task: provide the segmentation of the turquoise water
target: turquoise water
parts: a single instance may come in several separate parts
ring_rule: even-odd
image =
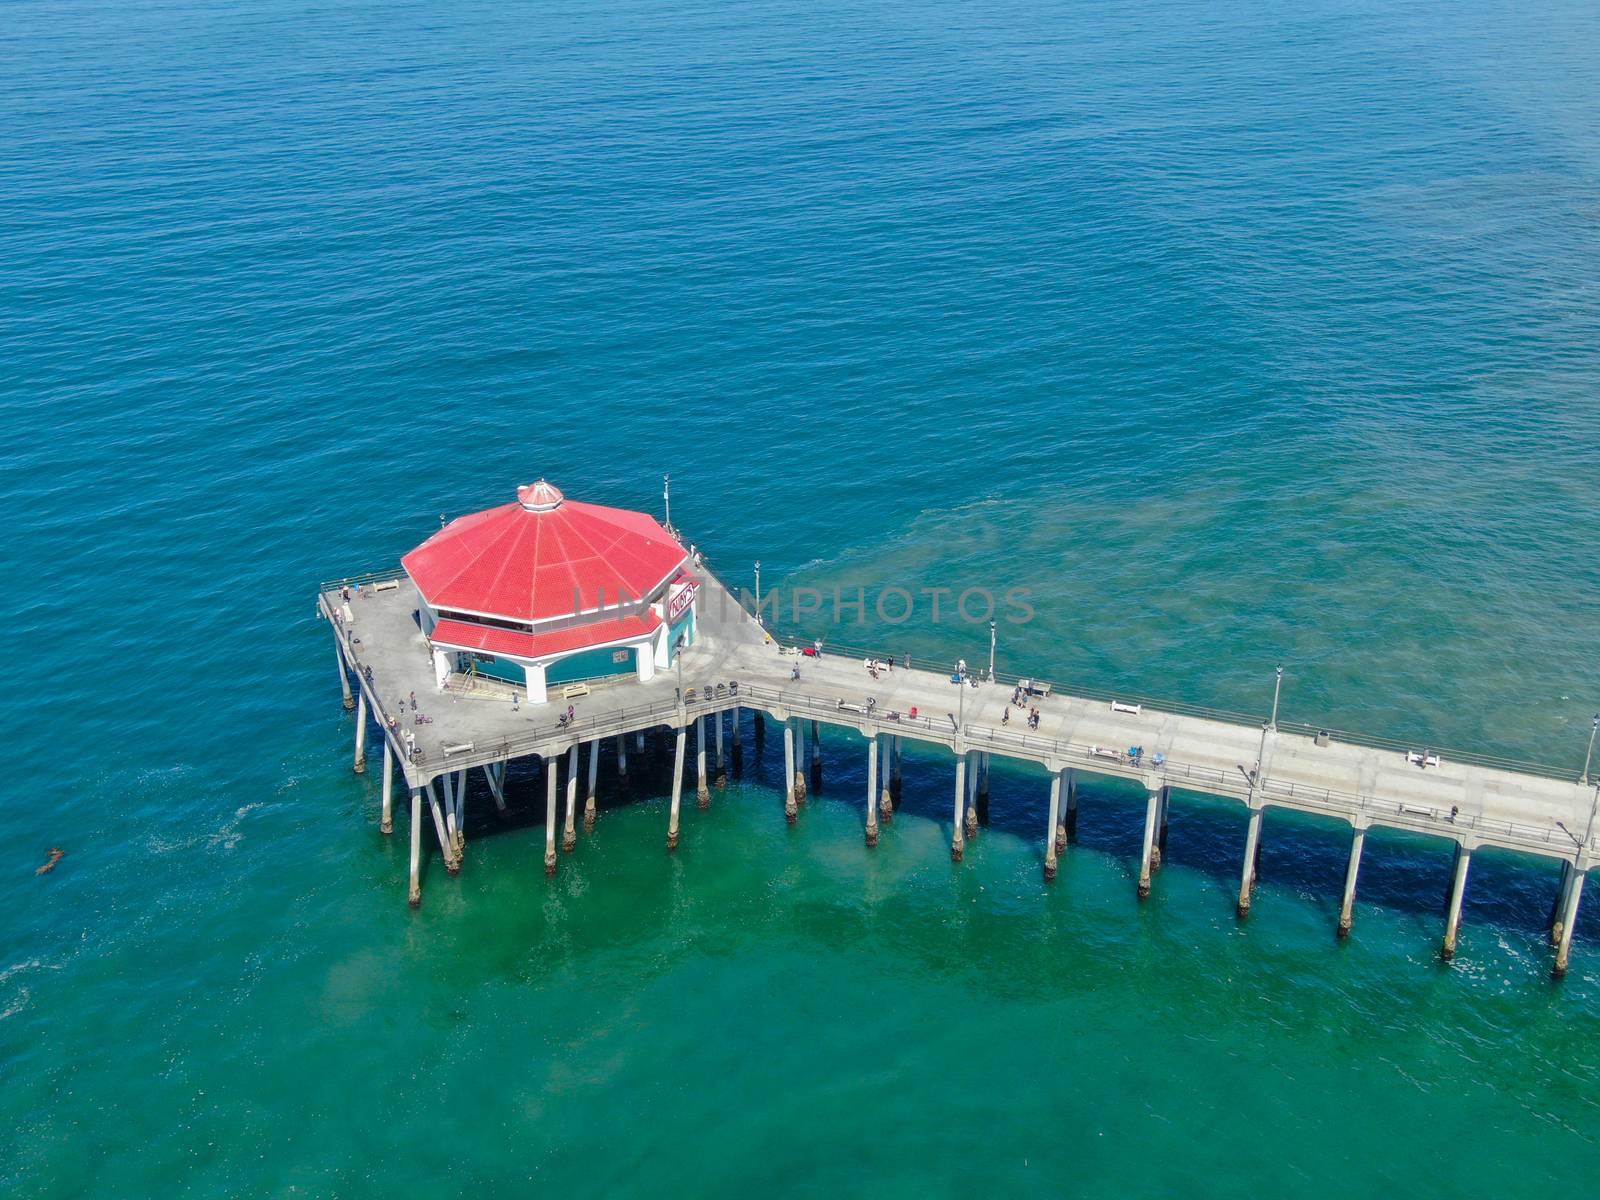
[[[770,753],[686,828],[668,859],[660,767],[545,882],[533,780],[512,777],[513,827],[498,831],[474,792],[467,868],[454,880],[431,860],[420,913],[405,907],[405,839],[377,833],[377,772],[355,779],[315,581],[392,561],[434,527],[544,473],[578,497],[653,510],[670,470],[674,518],[736,584],[759,556],[767,585],[1029,588],[1037,619],[1001,632],[1000,667],[1262,713],[1282,659],[1286,716],[1579,766],[1600,690],[1592,596],[1600,579],[1600,205],[1600,23],[1589,5],[1200,5],[691,5],[9,3],[0,8],[0,408],[14,706],[0,858],[0,1190],[21,1196],[653,1193],[1224,1195],[1572,1194],[1600,1169],[1600,909],[1584,913],[1568,980],[1552,986],[1542,936],[1555,870],[1516,856],[1476,855],[1457,963],[1437,963],[1447,848],[1389,834],[1370,840],[1353,940],[1332,939],[1347,837],[1333,825],[1271,812],[1253,917],[1232,916],[1244,820],[1236,807],[1182,795],[1152,899],[1135,904],[1136,799],[1112,786],[1086,788],[1080,838],[1050,888],[1039,877],[1044,778],[997,772],[991,824],[957,869],[947,861],[946,763],[912,758],[903,810],[870,854],[860,838],[861,752],[832,741],[823,793],[787,828]],[[806,632],[981,661],[986,630],[950,623]]]

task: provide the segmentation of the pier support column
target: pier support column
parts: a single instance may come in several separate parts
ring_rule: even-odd
[[[1365,828],[1359,827],[1354,830],[1345,879],[1339,919],[1337,929],[1337,936],[1341,939],[1348,937],[1353,922],[1353,907],[1361,858],[1366,834]]]
[[[730,717],[731,752],[731,762],[733,774],[737,778],[742,776],[743,768],[743,760],[741,708],[737,706],[731,710]]]
[[[462,857],[461,853],[462,839],[458,822],[455,792],[455,777],[453,772],[446,772],[441,778],[444,797],[445,826],[449,837],[450,851],[454,864],[452,873],[459,870]]]
[[[433,781],[429,781],[425,788],[441,852],[444,858],[447,871],[453,875],[458,873],[459,865],[456,859],[453,838],[450,836]]]
[[[617,774],[619,786],[626,787],[628,775],[627,752],[627,733],[617,735]]]
[[[669,851],[675,850],[678,844],[680,803],[683,778],[687,724],[680,724],[676,731],[675,749],[667,846]]]
[[[1155,846],[1155,837],[1158,824],[1161,801],[1161,789],[1151,788],[1148,793],[1147,813],[1143,836],[1140,871],[1137,892],[1139,900],[1145,899],[1150,893],[1154,854],[1158,853]]]
[[[766,720],[763,712],[758,709],[753,711],[753,728],[756,748],[758,754],[763,750],[766,734]]]
[[[799,718],[794,718],[792,722],[794,730],[795,745],[797,760],[793,777],[793,790],[797,805],[805,805],[807,798],[807,785],[803,764],[798,760],[804,758],[804,747],[803,743],[804,729]]]
[[[504,760],[498,763],[485,764],[482,769],[487,783],[499,814],[504,815],[508,812],[504,796],[504,784],[508,763]]]
[[[953,862],[961,862],[964,854],[965,841],[964,834],[964,813],[967,784],[967,757],[965,752],[958,752],[956,760],[953,834],[951,857]]]
[[[576,843],[576,818],[580,765],[579,759],[581,743],[575,742],[569,751],[567,777],[565,819],[562,843],[562,852],[569,853],[574,850]]]
[[[867,847],[873,847],[877,845],[879,831],[878,818],[878,785],[879,745],[877,735],[869,737],[867,779],[865,836]]]
[[[1263,809],[1253,807],[1250,811],[1240,890],[1236,911],[1237,916],[1241,919],[1249,915],[1252,895],[1256,883],[1260,833]]]
[[[383,740],[383,758],[380,832],[386,835],[392,833],[393,749],[386,735]]]
[[[641,730],[636,732],[635,737],[635,751],[642,754],[646,748],[646,736],[645,731]]]
[[[725,788],[727,780],[724,747],[724,713],[718,712],[711,717],[715,725],[715,786],[719,789]]]
[[[558,803],[557,798],[559,756],[551,755],[545,761],[547,794],[545,868],[546,876],[553,876],[556,872],[557,864],[556,841],[556,828],[558,817]]]
[[[1062,772],[1052,772],[1048,813],[1044,867],[1044,877],[1047,882],[1056,878],[1058,861],[1058,825],[1062,787]]]
[[[711,718],[703,714],[698,720],[696,737],[697,749],[697,805],[701,810],[710,806],[710,795],[707,783],[707,721]]]
[[[882,765],[880,775],[881,785],[878,800],[879,816],[882,823],[886,824],[892,821],[894,808],[890,783],[888,761],[892,754],[892,740],[885,738],[878,738],[882,743],[880,758]]]
[[[820,738],[820,722],[816,720],[811,720],[811,760],[810,764],[811,790],[820,793],[822,786],[823,764],[823,753]]]
[[[1573,863],[1562,862],[1558,887],[1552,905],[1549,920],[1549,937],[1551,947],[1559,945],[1563,933],[1565,905],[1574,872]]]
[[[584,829],[586,833],[593,833],[596,824],[598,767],[600,750],[600,739],[596,738],[589,743],[587,783],[585,794],[584,821]]]
[[[421,789],[413,787],[410,791],[410,818],[409,903],[412,908],[419,908],[421,900],[420,869],[421,835]]]
[[[336,631],[334,637],[336,656],[342,692],[343,707],[347,711],[351,710],[356,706],[349,680],[349,673],[342,644]]]
[[[1585,877],[1585,871],[1573,869],[1567,889],[1561,919],[1562,925],[1552,974],[1555,979],[1563,979],[1568,969],[1570,950],[1578,908]]]
[[[1159,871],[1163,865],[1168,836],[1170,805],[1170,787],[1164,786],[1160,789],[1160,804],[1158,817],[1156,842],[1153,849],[1152,864],[1153,871]]]
[[[894,803],[898,803],[902,793],[902,780],[903,752],[901,736],[895,735],[892,739],[891,745],[892,759],[890,783],[891,798]]]
[[[965,835],[968,840],[976,839],[978,831],[978,816],[975,802],[976,796],[979,757],[977,752],[969,752],[967,771],[968,792],[966,797],[965,824]]]
[[[366,693],[362,691],[359,696],[355,721],[355,743],[353,765],[354,773],[360,775],[365,773],[365,747],[367,707]]]
[[[1472,851],[1458,844],[1452,880],[1445,935],[1441,951],[1442,960],[1449,963],[1455,955],[1460,917],[1465,885]]]
[[[989,820],[989,797],[990,753],[986,751],[980,754],[977,794],[976,814],[978,823],[987,827]]]
[[[794,731],[792,722],[785,718],[783,723],[785,798],[785,813],[787,821],[791,824],[795,823],[797,816],[797,803],[796,790],[798,779],[795,761]]]
[[[1066,815],[1064,825],[1058,837],[1058,848],[1064,850],[1066,845],[1076,841],[1078,810],[1078,785],[1075,771],[1070,769],[1066,773]]]

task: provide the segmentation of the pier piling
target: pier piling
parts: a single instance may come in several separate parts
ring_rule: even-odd
[[[367,706],[366,694],[363,690],[359,696],[355,720],[355,741],[353,765],[354,773],[359,775],[365,773],[365,749]]]
[[[887,824],[893,820],[893,805],[892,792],[888,777],[889,773],[888,761],[892,756],[892,742],[874,734],[875,741],[882,741],[880,760],[882,766],[880,774],[881,786],[878,799],[879,816],[882,823]]]
[[[392,746],[387,736],[384,737],[381,795],[381,809],[380,832],[387,835],[392,833],[392,813],[393,767],[394,763]]]
[[[336,657],[342,693],[343,708],[348,712],[356,706],[350,685],[348,669],[344,651],[336,628],[334,638]]]
[[[1064,850],[1066,846],[1076,840],[1078,809],[1078,789],[1076,771],[1069,769],[1066,773],[1066,814],[1064,826],[1058,836],[1058,850]]]
[[[626,787],[628,774],[627,751],[627,736],[625,733],[617,735],[617,768],[618,782],[620,786]]]
[[[876,846],[879,833],[877,800],[879,755],[878,736],[875,734],[869,737],[867,777],[865,838],[868,847]]]
[[[1549,920],[1549,940],[1552,947],[1558,946],[1561,940],[1564,924],[1565,905],[1574,872],[1573,864],[1562,861],[1558,885],[1552,904]]]
[[[669,851],[675,850],[678,845],[680,804],[684,770],[685,744],[687,725],[680,716],[680,722],[676,731],[674,761],[667,847]]]
[[[426,783],[426,791],[440,849],[445,861],[447,871],[453,875],[459,872],[459,865],[456,860],[453,840],[450,836],[433,781]]]
[[[989,821],[989,795],[990,753],[986,751],[980,754],[977,792],[976,817],[977,823],[987,827]]]
[[[1252,807],[1250,811],[1239,895],[1235,913],[1241,920],[1249,915],[1258,869],[1260,834],[1263,812],[1260,807]]]
[[[1448,963],[1453,960],[1456,951],[1458,930],[1466,880],[1472,851],[1458,842],[1453,871],[1445,934],[1441,952],[1442,960]]]
[[[1047,882],[1055,879],[1057,873],[1058,853],[1058,836],[1061,794],[1062,788],[1062,772],[1053,770],[1051,777],[1044,864],[1044,877]]]
[[[713,717],[703,715],[698,719],[696,728],[697,806],[701,809],[709,808],[710,796],[707,784],[707,733],[706,722]],[[720,719],[718,719],[719,729],[720,736]]]
[[[1337,929],[1337,935],[1341,940],[1348,937],[1353,922],[1353,905],[1366,832],[1365,827],[1356,827],[1353,833]]]
[[[546,788],[547,792],[545,870],[547,876],[554,876],[557,866],[556,841],[556,826],[558,818],[557,797],[559,756],[551,755],[546,758]]]
[[[408,901],[411,908],[420,907],[421,899],[420,866],[421,844],[421,789],[414,787],[410,789],[410,835],[409,858],[409,884]]]
[[[979,759],[978,752],[968,752],[966,772],[968,787],[964,817],[964,832],[967,840],[974,840],[978,832],[978,817],[976,803],[978,768]]]
[[[796,790],[800,783],[795,761],[794,729],[792,721],[785,719],[783,723],[785,795],[785,813],[787,821],[791,824],[795,823],[797,816],[797,799]]]
[[[1151,885],[1152,859],[1156,852],[1154,841],[1159,818],[1161,799],[1160,788],[1150,788],[1148,792],[1146,820],[1143,835],[1140,869],[1137,892],[1138,898],[1142,900],[1149,896]]]
[[[956,760],[953,830],[951,853],[952,861],[958,863],[962,861],[965,844],[964,833],[964,810],[966,795],[967,754],[958,748]]]
[[[593,833],[596,823],[597,797],[596,797],[600,748],[600,738],[589,741],[587,784],[585,791],[584,826],[585,833]]]
[[[565,792],[566,800],[562,847],[564,853],[572,853],[576,844],[576,816],[580,767],[579,756],[581,743],[574,742],[568,754],[567,780]]]
[[[805,805],[807,798],[807,784],[802,764],[797,760],[793,777],[793,791],[797,805]],[[804,757],[804,747],[803,743],[804,729],[799,718],[793,718],[793,724],[797,759]]]
[[[1562,916],[1562,927],[1552,974],[1555,979],[1561,979],[1567,974],[1572,937],[1585,876],[1585,869],[1581,866],[1573,869],[1566,893]]]

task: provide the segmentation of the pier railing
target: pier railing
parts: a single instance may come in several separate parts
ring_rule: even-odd
[[[1340,743],[1402,753],[1425,750],[1459,763],[1572,782],[1579,773],[1569,768],[1490,754],[1460,750],[1421,740],[1403,740],[1333,728],[1329,726],[1280,719],[1276,725],[1279,732],[1314,738],[1322,735]],[[1013,687],[1025,683],[1048,683],[1053,694],[1068,698],[1135,704],[1157,715],[1176,715],[1260,728],[1267,718],[1262,714],[1247,714],[1225,709],[1145,696],[1134,692],[1105,689],[1072,681],[1069,688],[1039,677],[996,671],[993,681],[986,681],[987,673],[969,670],[969,676],[1000,686]],[[891,662],[901,669],[905,657],[853,646],[835,644],[824,639],[822,652],[833,657]],[[786,648],[797,651],[815,646],[815,641],[773,633],[774,640]]]
[[[1124,777],[1155,778],[1163,784],[1214,795],[1245,797],[1251,794],[1253,783],[1242,764],[1232,771],[1167,759],[1158,765],[1148,757],[1134,760],[1118,748],[1075,742],[1040,734],[971,723],[959,726],[947,712],[931,716],[875,708],[865,713],[853,705],[846,710],[888,734],[904,729],[931,734],[933,740],[951,744],[959,738],[965,747],[1015,756],[1078,762],[1085,770]],[[1583,841],[1562,829],[1494,819],[1437,806],[1389,800],[1372,794],[1354,793],[1271,779],[1270,773],[1253,788],[1261,801],[1350,820],[1353,812],[1384,824],[1425,830],[1443,825],[1491,836],[1500,843],[1514,842],[1532,849],[1554,848],[1575,853]],[[751,687],[741,689],[740,698],[756,701],[822,721],[838,722],[841,705],[798,692]],[[1600,848],[1600,838],[1591,838],[1590,849]]]

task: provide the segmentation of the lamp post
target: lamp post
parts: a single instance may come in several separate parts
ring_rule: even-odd
[[[681,652],[686,642],[686,634],[680,634],[674,644],[674,652],[673,656],[677,671],[677,692],[678,702],[681,710],[685,705],[685,700],[683,688],[683,680]]]
[[[754,562],[755,588],[755,615],[758,625],[762,624],[761,610],[762,606],[761,577],[761,563],[759,559]]]
[[[1600,730],[1600,713],[1597,713],[1594,718],[1586,756],[1584,770],[1579,783],[1586,786],[1590,780],[1590,767],[1597,734]]]
[[[1270,723],[1271,729],[1276,730],[1280,694],[1284,668],[1281,663],[1276,666],[1276,673],[1272,714]]]
[[[996,623],[992,618],[989,623],[990,635],[989,676],[989,682],[993,684],[995,677]]]
[[[663,495],[665,510],[665,526],[669,532],[675,532],[671,521],[670,512],[670,474],[663,474]]]

